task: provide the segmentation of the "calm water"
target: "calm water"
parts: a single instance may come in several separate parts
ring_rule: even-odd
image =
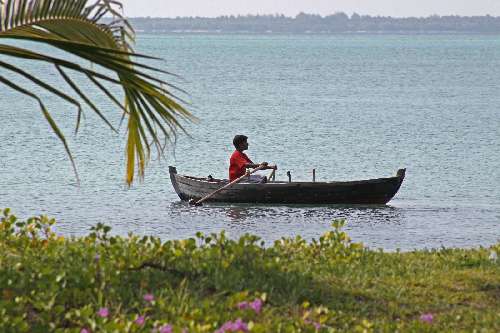
[[[166,59],[158,66],[183,76],[172,81],[190,92],[191,109],[201,121],[187,126],[191,137],[179,136],[175,151],[170,152],[166,160],[151,162],[144,182],[128,190],[123,183],[124,132],[114,135],[88,110],[78,137],[73,134],[77,110],[48,95],[48,104],[70,140],[82,181],[81,187],[76,187],[74,177],[62,146],[50,131],[35,103],[2,86],[0,104],[2,119],[0,126],[0,207],[10,207],[21,217],[44,213],[59,219],[57,230],[65,235],[81,235],[98,222],[111,225],[115,233],[155,234],[165,239],[191,237],[198,231],[217,232],[224,229],[234,237],[250,232],[261,236],[268,242],[284,236],[301,235],[310,239],[328,230],[332,219],[345,218],[348,223],[346,228],[354,240],[375,248],[397,249],[486,246],[500,240],[500,36],[215,36],[177,35],[173,36],[141,36],[137,50]],[[399,193],[388,206],[348,207],[327,206],[319,207],[225,205],[209,205],[193,209],[179,201],[168,180],[168,164],[176,165],[181,173],[204,176],[225,177],[232,138],[237,132],[250,136],[249,156],[257,161],[268,161],[279,165],[278,178],[284,179],[288,169],[296,180],[311,180],[311,170],[316,167],[318,180],[348,180],[391,176],[401,167],[407,167],[407,177]],[[30,65],[31,72],[57,86],[61,84],[54,71],[43,65]],[[112,120],[118,124],[120,113],[104,101]],[[96,91],[89,86],[86,91],[93,95]]]

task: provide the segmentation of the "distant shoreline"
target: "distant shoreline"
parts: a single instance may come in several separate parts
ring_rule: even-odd
[[[349,16],[344,13],[338,13],[326,16],[301,13],[295,17],[287,17],[283,15],[257,15],[235,16],[222,16],[213,18],[199,17],[158,18],[144,17],[134,17],[128,18],[138,33],[163,34],[183,33],[188,34],[205,34],[209,33],[226,34],[373,34],[500,34],[500,17],[486,16],[463,17],[459,16],[432,16],[421,18],[412,17],[402,18],[362,16],[355,14]]]
[[[490,36],[500,35],[500,32],[485,32],[463,31],[399,31],[401,32],[393,31],[358,31],[336,32],[256,32],[234,31],[150,31],[136,30],[136,35],[257,35],[261,36],[270,35],[268,36],[277,35],[275,36],[284,35],[310,36],[319,35],[330,36],[339,35],[492,35]]]

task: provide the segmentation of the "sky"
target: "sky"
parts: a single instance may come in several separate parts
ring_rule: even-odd
[[[222,15],[271,14],[284,14],[288,16],[294,16],[301,12],[319,14],[323,16],[337,12],[344,12],[350,15],[355,12],[361,15],[404,17],[414,16],[421,17],[435,14],[440,15],[457,15],[466,16],[485,15],[500,16],[500,0],[121,0],[125,8],[125,14],[130,17],[144,16],[161,17],[192,16],[198,16],[213,17]]]

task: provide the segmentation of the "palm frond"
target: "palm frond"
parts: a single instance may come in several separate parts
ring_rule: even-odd
[[[126,181],[130,186],[136,173],[143,179],[144,169],[151,154],[151,146],[154,145],[159,154],[163,154],[167,142],[174,138],[179,130],[184,131],[181,120],[193,121],[194,117],[181,105],[186,103],[175,94],[185,92],[173,85],[151,74],[172,74],[135,60],[143,58],[156,59],[149,56],[138,54],[133,51],[134,35],[133,29],[121,13],[121,3],[111,0],[0,0],[0,37],[7,41],[14,39],[31,41],[46,44],[91,62],[113,72],[115,75],[104,74],[70,61],[34,50],[7,44],[0,44],[0,53],[7,56],[52,64],[71,90],[114,131],[114,127],[108,120],[105,113],[93,102],[70,76],[70,72],[82,73],[103,93],[114,103],[128,121],[126,151]],[[0,61],[0,67],[30,80],[38,86],[78,107],[76,131],[79,129],[82,109],[79,101],[11,63]],[[37,100],[44,115],[54,131],[63,143],[73,164],[73,160],[63,134],[59,129],[36,93],[31,92],[2,77],[1,83]],[[124,101],[120,102],[102,82],[119,86],[123,90]],[[105,24],[102,19],[107,16],[113,16],[112,20]],[[161,137],[165,138],[162,144]]]
[[[79,178],[75,163],[71,153],[69,147],[63,134],[60,130],[40,98],[35,94],[30,92],[11,81],[0,75],[0,82],[36,100],[39,104],[42,112],[44,116],[55,133],[59,138],[62,142],[72,164],[73,169],[76,177],[77,183],[80,183]]]

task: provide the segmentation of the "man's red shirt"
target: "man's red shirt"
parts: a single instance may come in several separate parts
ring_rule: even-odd
[[[252,164],[254,163],[249,159],[247,155],[242,152],[235,150],[231,156],[230,159],[229,176],[229,180],[232,181],[244,175],[246,171],[245,165],[249,163]]]

